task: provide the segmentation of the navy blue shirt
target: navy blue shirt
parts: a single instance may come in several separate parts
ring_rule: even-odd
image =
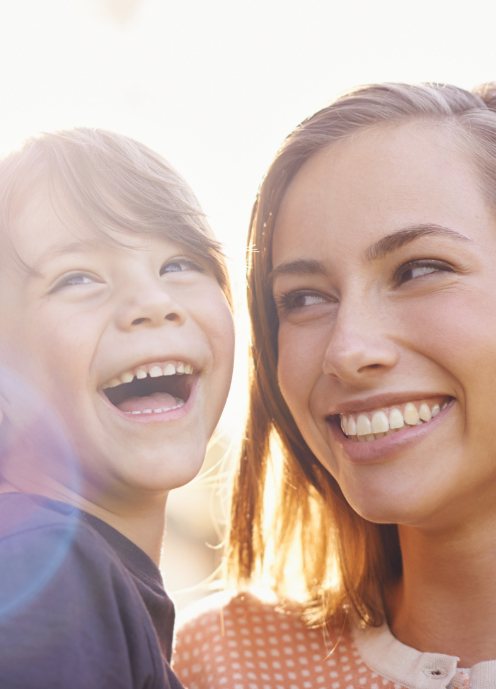
[[[169,667],[174,619],[174,607],[164,590],[159,569],[145,553],[116,530],[100,520],[63,503],[31,495],[10,493],[0,495],[0,688],[12,689],[181,689],[181,685]]]

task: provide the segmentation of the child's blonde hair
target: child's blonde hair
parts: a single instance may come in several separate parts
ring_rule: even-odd
[[[184,180],[164,159],[144,145],[123,135],[96,129],[78,128],[73,130],[46,133],[31,139],[18,151],[11,154],[0,163],[0,236],[12,237],[12,228],[19,209],[33,193],[33,188],[48,194],[53,208],[63,223],[76,229],[78,225],[93,229],[105,241],[115,241],[116,233],[134,232],[159,234],[186,247],[209,262],[223,290],[230,300],[229,282],[224,257],[218,243],[213,236],[196,198]]]

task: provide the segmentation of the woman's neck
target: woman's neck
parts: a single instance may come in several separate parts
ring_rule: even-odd
[[[403,578],[391,596],[389,603],[389,615],[392,631],[400,641],[421,651],[443,653],[460,657],[460,667],[470,667],[477,662],[496,658],[494,643],[496,636],[496,590],[494,584],[496,577],[496,523],[484,529],[474,529],[470,525],[453,533],[437,533],[409,527],[400,527],[399,531],[403,562]]]

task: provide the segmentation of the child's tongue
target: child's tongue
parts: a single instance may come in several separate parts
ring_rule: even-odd
[[[172,395],[165,392],[156,392],[147,396],[131,397],[126,399],[117,406],[122,412],[142,412],[147,410],[168,409],[178,406],[178,400]]]

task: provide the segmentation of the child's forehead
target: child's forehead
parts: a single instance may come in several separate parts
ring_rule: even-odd
[[[165,229],[160,237],[148,232],[141,232],[137,229],[110,227],[104,229],[83,219],[69,207],[63,208],[54,205],[48,196],[38,189],[18,207],[14,218],[10,225],[10,243],[17,257],[28,267],[33,267],[40,262],[70,253],[79,253],[97,249],[103,246],[117,248],[144,249],[155,246],[157,241],[173,243]]]
[[[15,215],[9,224],[10,243],[22,262],[30,265],[42,256],[62,250],[63,246],[80,244],[85,242],[96,241],[98,237],[95,229],[80,222],[76,222],[68,216],[64,218],[60,212],[54,208],[47,195],[36,189],[28,198],[24,198],[21,203],[17,203],[15,209]]]
[[[73,228],[54,223],[48,225],[43,232],[38,232],[35,226],[21,226],[20,231],[15,233],[12,242],[12,247],[16,256],[27,268],[36,272],[42,271],[44,266],[51,262],[68,257],[104,255],[112,255],[131,250],[146,251],[152,253],[157,251],[158,245],[166,245],[171,248],[177,246],[166,237],[162,237],[146,234],[140,234],[129,232],[110,232],[103,234],[99,233],[93,228],[77,227]]]

